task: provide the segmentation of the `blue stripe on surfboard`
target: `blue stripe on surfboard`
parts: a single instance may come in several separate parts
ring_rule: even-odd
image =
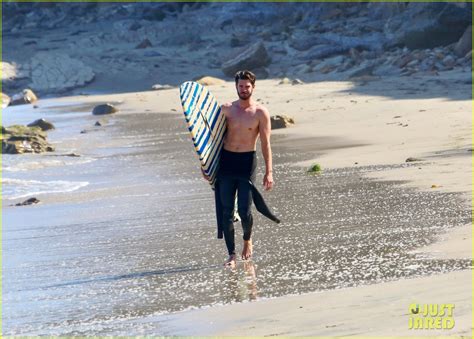
[[[216,136],[215,136],[213,144],[208,147],[211,153],[217,143],[217,145],[221,143],[222,143],[222,139],[225,131],[225,121],[223,118],[219,120],[221,121],[217,129]],[[206,161],[206,152],[202,155],[201,159],[204,161]]]
[[[201,145],[203,146],[198,147],[199,153],[198,151],[198,155],[200,155],[200,159],[204,160],[206,157],[207,153],[209,153],[214,147],[214,145],[221,142],[219,136],[222,135],[222,131],[223,127],[221,123],[220,129],[216,131],[217,135],[212,135],[212,131],[207,131],[206,136],[205,143]],[[209,142],[209,138],[211,138],[212,136],[212,142]]]
[[[181,102],[184,102],[184,100],[188,95],[189,87],[193,85],[189,82],[186,82],[180,86],[181,98]]]
[[[182,93],[181,100],[183,107],[187,107],[185,109],[185,116],[189,115],[190,111],[189,113],[188,105],[185,105],[185,102],[188,100],[190,92],[192,91],[193,87],[193,83],[189,82],[186,82],[184,86],[184,90]]]
[[[215,107],[212,109],[216,109],[217,112],[213,121],[211,119],[211,129],[213,129],[215,125],[216,122],[220,116],[221,110],[221,108],[217,105],[217,101],[215,104]]]

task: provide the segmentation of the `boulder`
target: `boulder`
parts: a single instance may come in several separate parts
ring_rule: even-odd
[[[228,76],[233,77],[237,71],[245,69],[253,70],[270,65],[271,59],[262,41],[257,43],[253,44],[242,50],[237,54],[221,65],[221,68],[224,74]]]
[[[471,12],[470,8],[456,6],[455,4],[443,2],[427,3],[419,3],[411,2],[402,14],[391,18],[386,22],[384,30],[385,34],[390,41],[389,45],[401,45],[406,46],[411,49],[423,49],[446,45],[457,42],[464,32],[467,26],[471,24]]]
[[[108,104],[102,104],[94,107],[93,111],[92,112],[93,115],[103,115],[112,114],[118,112],[118,109],[114,106],[112,104],[106,103]]]
[[[412,157],[410,157],[406,159],[405,162],[416,162],[423,161],[423,159]]]
[[[198,83],[205,86],[220,85],[224,85],[225,83],[225,81],[221,79],[209,76],[204,76],[194,80]]]
[[[43,119],[39,119],[27,125],[27,127],[38,127],[43,131],[47,131],[53,129],[55,129],[55,126],[51,123]]]
[[[464,57],[468,52],[472,50],[472,25],[470,25],[459,40],[454,47],[454,52],[457,56],[462,57]]]
[[[242,47],[250,43],[250,40],[248,34],[244,33],[232,33],[232,35],[230,41],[230,46],[233,47]]]
[[[298,51],[306,51],[312,47],[321,43],[321,39],[316,35],[312,35],[309,33],[304,32],[306,33],[301,33],[292,35],[288,43],[289,46]]]
[[[173,86],[165,84],[166,85],[156,84],[152,86],[152,90],[165,90],[174,88]]]
[[[150,47],[152,47],[152,45],[149,39],[145,39],[136,46],[135,49],[144,49]]]
[[[348,78],[353,79],[366,76],[372,76],[373,74],[373,70],[375,69],[376,63],[372,61],[367,61],[365,62],[364,62],[353,70],[350,74]]]
[[[337,45],[333,45],[325,44],[324,45],[320,45],[314,46],[306,52],[306,54],[303,58],[304,60],[309,61],[323,59],[336,55],[343,53],[347,50],[347,49]]]
[[[253,69],[253,73],[255,74],[256,78],[261,80],[262,79],[267,79],[269,76],[269,72],[267,68],[263,67],[258,67],[260,68]]]
[[[31,87],[38,91],[58,93],[56,92],[63,92],[70,89],[82,86],[92,81],[95,75],[92,69],[81,61],[70,57],[66,54],[49,52],[38,52],[32,59],[30,65],[32,82]]]
[[[15,204],[15,206],[24,206],[36,204],[40,202],[41,201],[34,197],[30,198],[20,203]]]
[[[21,93],[15,94],[11,99],[10,105],[13,106],[13,105],[17,105],[30,104],[36,102],[38,99],[35,93],[30,89],[24,89]]]
[[[332,70],[336,69],[339,66],[344,62],[344,56],[341,55],[326,59],[317,65],[314,69],[316,71],[322,73],[327,73]]]
[[[1,136],[2,140],[2,154],[40,153],[45,152],[51,152],[55,149],[46,141],[46,133],[38,127],[29,127],[21,125],[14,125],[6,128],[2,126],[2,132]]]
[[[291,84],[291,79],[290,79],[286,77],[285,77],[279,81],[278,85],[286,85]]]
[[[9,106],[9,105],[11,101],[10,97],[2,92],[1,102],[1,106],[3,109]]]
[[[276,129],[285,128],[295,123],[294,120],[294,119],[284,115],[277,115],[271,117],[271,129]]]

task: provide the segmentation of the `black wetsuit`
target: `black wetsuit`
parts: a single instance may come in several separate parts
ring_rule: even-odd
[[[234,213],[235,196],[237,191],[237,199],[238,213],[240,217],[243,230],[243,240],[250,240],[252,231],[253,219],[251,212],[252,194],[248,180],[254,182],[256,165],[256,151],[246,152],[231,152],[223,149],[221,153],[219,168],[217,179],[219,183],[218,187],[222,206],[222,220],[224,237],[229,255],[235,254],[234,227],[233,223]]]

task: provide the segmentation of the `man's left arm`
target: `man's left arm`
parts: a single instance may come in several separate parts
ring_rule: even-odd
[[[270,142],[271,126],[270,116],[268,110],[265,108],[263,106],[259,113],[259,130],[262,152],[265,161],[265,165],[266,169],[263,181],[263,185],[266,191],[272,189],[274,182],[273,183],[272,160],[272,154]]]

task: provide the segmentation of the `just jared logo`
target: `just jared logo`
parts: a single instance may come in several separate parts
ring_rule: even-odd
[[[438,329],[449,330],[455,327],[455,323],[453,315],[455,306],[454,304],[411,304],[409,308],[409,329]]]

